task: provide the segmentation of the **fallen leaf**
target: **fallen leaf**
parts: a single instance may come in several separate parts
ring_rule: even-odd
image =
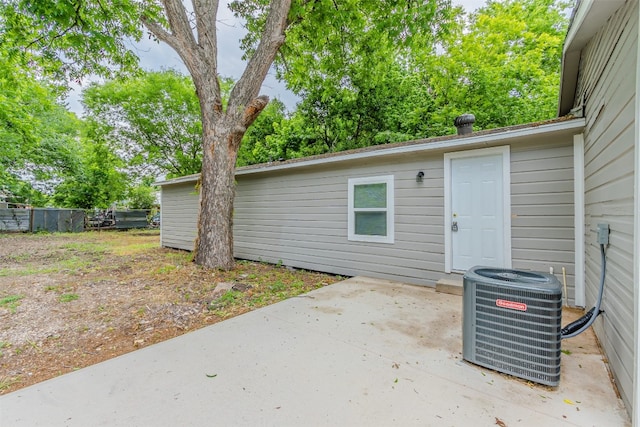
[[[206,375],[208,378],[212,378],[217,377],[217,374],[207,374]]]
[[[571,405],[572,405],[576,404],[572,401],[568,399],[564,399],[564,401],[563,399],[564,403]]]
[[[506,423],[500,419],[496,417],[495,418],[495,424],[501,427],[507,427]]]

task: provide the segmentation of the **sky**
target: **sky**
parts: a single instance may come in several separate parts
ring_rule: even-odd
[[[233,78],[237,80],[241,75],[245,65],[241,58],[242,54],[239,41],[246,32],[239,21],[233,15],[226,5],[228,1],[222,1],[218,14],[218,72],[221,76]],[[166,69],[173,69],[185,74],[189,74],[177,53],[165,43],[158,43],[145,37],[140,43],[132,43],[131,49],[139,56],[141,68],[148,71],[154,71]],[[287,90],[285,84],[276,80],[275,73],[272,69],[265,79],[260,93],[267,95],[272,99],[277,98],[283,102],[289,110],[293,110],[298,99],[294,94]],[[71,111],[82,116],[83,109],[80,101],[81,91],[92,79],[86,79],[82,85],[72,84],[70,93],[65,101]],[[461,5],[468,11],[475,10],[485,4],[485,0],[453,0],[453,5]]]

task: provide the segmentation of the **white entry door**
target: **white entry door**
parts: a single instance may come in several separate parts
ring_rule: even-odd
[[[506,267],[505,262],[505,209],[503,163],[503,154],[455,158],[450,159],[451,188],[450,199],[450,218],[451,270],[464,271],[476,265],[499,267]]]

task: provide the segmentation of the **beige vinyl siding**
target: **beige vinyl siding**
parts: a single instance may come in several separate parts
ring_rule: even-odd
[[[611,229],[610,243],[607,253],[607,273],[603,307],[604,313],[595,324],[596,332],[604,348],[620,393],[627,407],[631,408],[633,389],[632,381],[634,364],[633,263],[634,143],[635,97],[635,73],[637,60],[638,16],[636,1],[628,3],[613,15],[582,52],[577,101],[585,99],[587,123],[585,131],[585,198],[586,296],[588,305],[593,305],[597,296],[601,264],[599,247],[596,243],[596,228],[598,223],[608,223]]]
[[[345,275],[365,275],[431,286],[447,275],[444,270],[444,154],[439,152],[410,157],[390,157],[362,162],[348,162],[339,166],[302,168],[296,171],[237,175],[238,184],[234,215],[235,255],[240,258],[258,260]],[[512,252],[514,268],[545,271],[552,267],[558,275],[566,267],[568,284],[572,298],[574,286],[573,191],[573,170],[572,141],[570,137],[554,137],[541,142],[515,144],[511,154],[512,182]],[[395,242],[391,244],[347,241],[347,195],[349,178],[395,175]],[[416,183],[415,177],[419,170],[425,173],[423,183]]]
[[[432,286],[443,274],[443,164],[440,156],[421,160],[402,158],[350,163],[346,165],[314,168],[286,173],[243,175],[237,177],[237,194],[235,203],[234,226],[235,255],[239,258],[277,262],[296,267],[348,275],[366,275]],[[394,244],[347,241],[347,195],[349,178],[394,175],[395,225],[395,240]],[[425,171],[424,182],[417,183],[415,177],[419,170]]]
[[[279,171],[266,169],[236,175],[237,186],[234,207],[234,254],[237,258],[263,261],[350,276],[364,275],[430,286],[447,275],[444,264],[444,150],[425,153],[401,154],[299,167]],[[514,268],[548,271],[551,266],[560,275],[562,266],[566,267],[569,289],[573,292],[574,275],[572,134],[540,137],[531,137],[517,141],[511,145],[512,259]],[[394,243],[348,241],[348,182],[350,178],[376,177],[394,175]],[[191,250],[195,239],[198,197],[194,190],[195,180],[187,183],[166,183],[162,191],[162,245]],[[416,182],[416,173],[424,171],[423,183]]]
[[[573,162],[573,144],[568,141],[560,141],[549,144],[540,144],[523,147],[514,147],[511,152],[512,260],[513,268],[549,272],[551,267],[557,276],[562,281],[562,267],[566,270],[567,286],[570,304],[574,304],[575,298],[574,193]]]
[[[188,250],[193,250],[197,227],[197,221],[199,197],[195,189],[195,181],[193,182],[183,183],[163,186],[161,192],[161,246]]]

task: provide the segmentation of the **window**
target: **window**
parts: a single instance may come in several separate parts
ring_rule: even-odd
[[[394,243],[394,178],[392,174],[388,176],[360,178],[348,179],[348,240],[387,243]]]

